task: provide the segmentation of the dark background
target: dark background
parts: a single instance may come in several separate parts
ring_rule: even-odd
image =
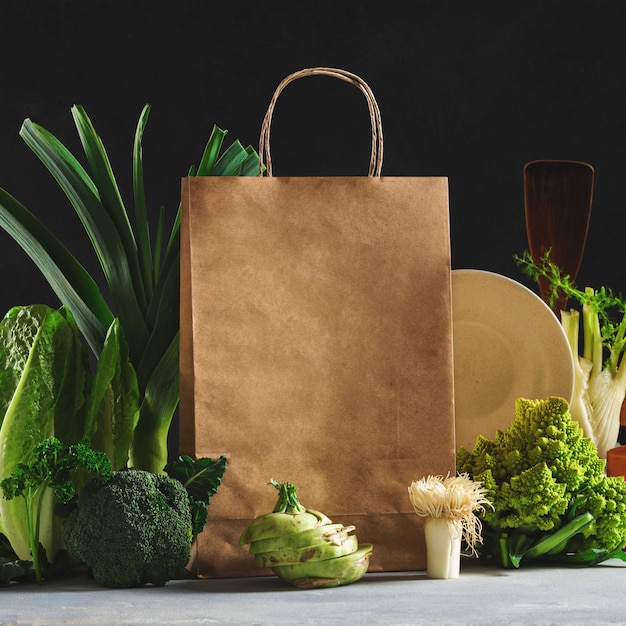
[[[188,0],[155,3],[142,0],[5,0],[0,9],[0,184],[46,222],[95,275],[99,270],[79,221],[45,169],[17,135],[26,116],[48,128],[79,155],[80,149],[70,112],[71,104],[83,104],[105,144],[124,194],[129,197],[132,140],[137,119],[144,102],[153,106],[144,141],[146,186],[153,211],[163,204],[172,217],[178,204],[180,179],[191,164],[198,162],[213,123],[230,130],[229,138],[257,146],[260,124],[275,86],[289,73],[309,66],[330,65],[356,72],[371,84],[382,111],[385,135],[384,175],[449,176],[453,266],[493,270],[523,281],[511,256],[526,249],[522,180],[524,163],[536,159],[570,159],[590,162],[596,169],[594,211],[579,283],[626,291],[623,237],[626,154],[626,4],[618,0],[442,0],[237,3]],[[369,153],[369,120],[360,92],[333,78],[313,77],[290,86],[279,101],[272,133],[275,175],[365,175]],[[0,309],[37,302],[59,303],[29,259],[5,232],[0,232]]]

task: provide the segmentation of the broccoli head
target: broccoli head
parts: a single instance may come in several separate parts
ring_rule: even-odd
[[[499,557],[504,566],[518,566],[524,553],[531,559],[548,558],[555,560],[594,563],[619,554],[626,543],[626,482],[621,478],[607,478],[604,472],[605,461],[599,458],[594,442],[583,435],[582,429],[571,417],[567,401],[556,396],[542,400],[517,399],[515,406],[515,417],[510,427],[504,432],[498,431],[492,441],[480,435],[472,452],[461,446],[457,455],[457,471],[469,474],[472,479],[482,482],[494,509],[483,512],[483,532],[486,536],[485,547],[498,546],[498,554],[487,555]],[[550,542],[547,537],[552,533],[559,541]]]
[[[136,469],[114,471],[110,478],[97,477],[88,482],[80,494],[76,507],[65,520],[64,537],[69,552],[88,566],[97,582],[107,587],[124,588],[140,586],[144,584],[163,585],[181,572],[189,560],[192,537],[192,524],[187,491],[180,482],[167,476]]]

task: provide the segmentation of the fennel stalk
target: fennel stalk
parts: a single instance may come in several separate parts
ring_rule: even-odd
[[[536,264],[528,253],[514,257],[525,273],[536,280],[541,276],[549,280],[554,298],[560,290],[579,304],[582,312],[582,352],[580,344],[579,330],[581,326],[580,311],[575,309],[561,311],[561,322],[569,343],[574,369],[574,388],[570,408],[572,418],[580,424],[585,435],[593,440],[598,449],[598,456],[606,458],[608,450],[617,445],[620,426],[620,411],[626,395],[626,365],[623,358],[626,347],[626,301],[607,288],[594,289],[589,286],[583,290],[576,287],[567,275],[563,275],[558,267],[550,261],[549,252]]]

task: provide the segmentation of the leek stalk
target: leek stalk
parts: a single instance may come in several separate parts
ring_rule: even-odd
[[[104,281],[102,288],[50,230],[10,194],[0,188],[0,225],[24,250],[39,269],[63,304],[72,312],[81,333],[96,357],[100,356],[108,329],[116,317],[128,343],[129,359],[136,372],[140,394],[140,415],[130,447],[128,465],[153,472],[162,472],[168,458],[168,434],[179,399],[179,314],[180,207],[167,233],[162,209],[156,217],[156,236],[152,233],[144,186],[142,140],[151,107],[147,104],[141,112],[136,129],[133,148],[133,214],[125,205],[103,143],[83,107],[73,105],[71,112],[88,164],[87,168],[50,132],[26,118],[19,134],[62,188],[88,235],[102,270]],[[235,141],[220,155],[226,131],[214,126],[198,168],[189,170],[191,175],[258,176],[259,157],[255,150]]]

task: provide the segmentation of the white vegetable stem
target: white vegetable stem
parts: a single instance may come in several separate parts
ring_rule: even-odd
[[[569,342],[574,368],[574,389],[570,409],[572,417],[583,429],[585,435],[593,440],[597,447],[599,456],[605,459],[608,450],[616,446],[619,434],[621,406],[626,395],[626,366],[619,362],[620,353],[612,350],[608,362],[603,363],[603,345],[597,313],[588,305],[583,305],[583,326],[584,340],[583,355],[578,357],[579,327],[579,312],[574,310],[561,312],[561,321]]]
[[[427,575],[432,578],[446,579],[459,577],[461,538],[465,540],[471,553],[475,553],[475,543],[481,541],[481,523],[475,512],[484,512],[484,505],[492,505],[486,498],[482,484],[471,479],[467,473],[456,476],[429,476],[412,482],[408,489],[410,500],[417,515],[426,518],[424,529],[427,555]]]
[[[438,579],[450,579],[459,577],[460,567],[460,555],[462,532],[462,522],[442,518],[430,517],[426,519],[424,529],[427,554],[427,577]]]

